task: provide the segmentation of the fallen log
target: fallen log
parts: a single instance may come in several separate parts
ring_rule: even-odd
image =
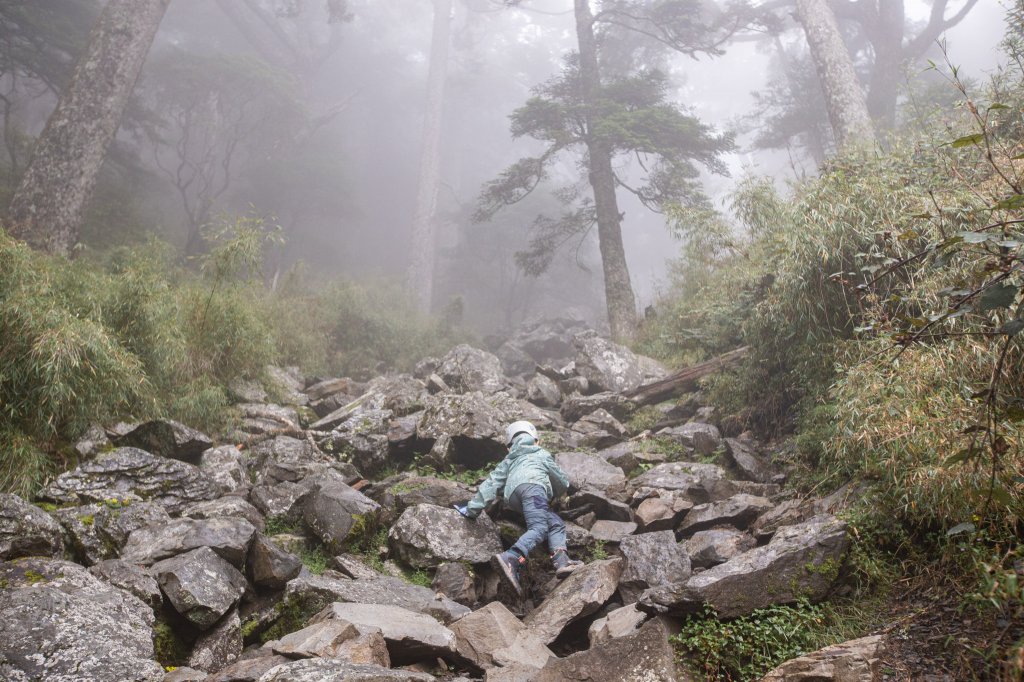
[[[670,397],[695,390],[699,380],[707,376],[736,363],[747,354],[749,347],[744,346],[706,361],[683,369],[663,379],[643,385],[623,394],[639,405],[653,404],[664,400]]]

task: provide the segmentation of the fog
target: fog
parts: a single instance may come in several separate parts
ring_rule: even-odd
[[[413,257],[413,226],[420,175],[433,18],[433,3],[408,0],[218,0],[173,0],[161,24],[105,172],[130,179],[130,200],[99,191],[95,200],[116,203],[185,252],[203,249],[201,230],[226,216],[254,213],[280,225],[286,241],[273,255],[278,275],[302,262],[313,277],[403,280]],[[587,193],[579,155],[559,156],[530,196],[482,222],[473,220],[482,188],[518,159],[544,152],[544,143],[511,135],[509,115],[527,102],[535,88],[557,76],[577,44],[573,6],[568,0],[527,0],[513,7],[494,0],[458,0],[453,3],[439,133],[437,202],[432,221],[436,251],[431,308],[436,312],[457,296],[464,302],[466,324],[484,334],[505,329],[537,314],[572,314],[605,325],[604,283],[596,227],[565,241],[539,278],[525,275],[514,260],[536,234],[535,216],[561,211],[555,196],[561,183]],[[650,61],[669,75],[667,99],[720,133],[735,133],[736,148],[719,156],[726,175],[699,166],[698,181],[712,206],[728,217],[730,195],[739,179],[750,174],[769,176],[786,192],[792,181],[814,176],[820,160],[810,145],[795,136],[774,147],[763,142],[768,114],[761,98],[781,76],[780,58],[807,68],[807,48],[802,30],[785,11],[773,32],[746,31],[721,44],[719,55],[662,52]],[[662,217],[621,188],[618,195],[624,248],[639,311],[666,289],[668,266],[681,247]],[[949,57],[970,78],[982,79],[996,66],[1005,13],[997,0],[979,0],[957,24],[941,32]],[[40,133],[56,100],[56,90],[3,76],[9,126],[31,136]],[[907,92],[938,81],[924,60],[942,57],[935,44],[904,67],[899,107],[907,101]],[[840,24],[864,84],[868,81],[873,54],[859,27],[841,17]],[[906,0],[906,42],[927,23],[932,2]],[[643,158],[620,155],[614,166],[623,179],[642,175]],[[797,114],[809,129],[827,127],[828,119],[808,105]],[[99,230],[85,236],[97,246],[126,240]],[[98,4],[80,0],[83,20],[94,19]],[[946,16],[953,16],[967,0],[947,2]],[[817,140],[827,152],[833,142]]]

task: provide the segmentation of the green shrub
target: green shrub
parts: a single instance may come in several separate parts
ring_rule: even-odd
[[[815,650],[832,642],[823,636],[826,613],[825,608],[802,601],[792,606],[773,606],[757,610],[750,615],[725,622],[716,620],[713,609],[706,607],[702,617],[692,617],[684,624],[680,633],[671,638],[681,662],[694,674],[708,680],[727,680],[735,682],[753,682],[784,661]]]

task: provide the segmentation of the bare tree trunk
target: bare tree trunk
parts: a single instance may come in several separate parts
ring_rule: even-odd
[[[867,104],[870,115],[882,128],[891,130],[896,126],[896,110],[900,79],[904,72],[903,40],[905,23],[904,0],[880,0],[874,33],[877,37],[872,42],[876,54],[870,80],[867,97]]]
[[[429,312],[432,304],[436,259],[435,217],[440,183],[440,148],[450,32],[452,0],[434,0],[434,15],[424,123],[417,195],[412,227],[412,259],[408,274],[408,288],[415,298],[419,309],[423,312]]]
[[[92,34],[88,47],[35,146],[32,157],[10,204],[8,219],[11,234],[26,241],[36,249],[66,255],[77,242],[84,208],[93,191],[101,165],[120,124],[125,107],[170,0],[109,0]]]
[[[796,0],[797,16],[805,31],[810,49],[824,92],[831,126],[839,149],[868,144],[874,141],[874,131],[863,92],[861,88],[851,59],[840,34],[835,16],[825,0]]]
[[[575,15],[580,57],[580,74],[583,100],[587,105],[586,138],[589,160],[589,181],[593,189],[604,278],[607,313],[612,337],[620,342],[632,340],[637,325],[636,304],[626,261],[621,231],[621,216],[617,204],[615,179],[612,167],[612,153],[607,142],[593,135],[595,119],[594,105],[601,86],[593,19],[588,0],[575,0]]]

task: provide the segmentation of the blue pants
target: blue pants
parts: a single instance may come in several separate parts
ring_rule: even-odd
[[[523,515],[528,529],[515,543],[511,549],[525,558],[533,548],[546,539],[548,547],[551,553],[566,546],[566,530],[563,520],[549,508],[549,502],[545,488],[537,484],[526,483],[517,487],[508,500],[509,506]]]

